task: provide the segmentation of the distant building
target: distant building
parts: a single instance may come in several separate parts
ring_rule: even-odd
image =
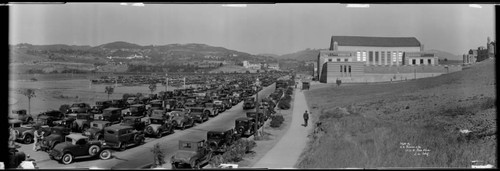
[[[364,75],[364,66],[384,66],[417,65],[438,65],[438,57],[432,52],[425,52],[424,47],[415,37],[372,37],[350,36],[332,36],[331,39],[330,49],[321,51],[318,56],[316,72],[320,82],[335,82],[336,79],[340,77],[349,77],[359,75]]]
[[[267,68],[275,70],[279,70],[280,68],[279,67],[279,63],[270,63],[272,64],[268,64],[267,67]]]
[[[489,36],[487,39],[486,49],[484,46],[481,46],[476,49],[470,49],[468,53],[463,55],[463,63],[466,64],[471,64],[482,61],[486,59],[495,57],[496,52],[495,47],[495,42],[491,42]]]
[[[262,68],[262,65],[260,63],[256,64],[252,64],[247,61],[243,61],[243,67],[252,69],[256,69],[257,70]]]

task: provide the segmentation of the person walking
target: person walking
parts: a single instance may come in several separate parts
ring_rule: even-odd
[[[41,147],[40,146],[41,141],[43,138],[43,136],[44,132],[42,132],[41,127],[40,125],[37,125],[35,129],[37,129],[34,132],[34,143],[33,150],[36,151],[40,150]]]
[[[309,116],[308,111],[307,113],[307,109],[303,115],[304,121],[304,126],[307,127]]]

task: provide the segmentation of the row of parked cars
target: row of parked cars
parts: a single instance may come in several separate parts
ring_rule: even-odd
[[[16,132],[17,141],[29,144],[33,142],[34,134],[33,122],[39,125],[44,133],[41,143],[42,150],[47,151],[51,158],[65,164],[72,163],[75,158],[86,157],[99,157],[107,160],[111,155],[111,150],[124,150],[129,147],[143,144],[146,137],[154,137],[158,138],[173,133],[175,129],[183,129],[194,126],[196,122],[200,123],[207,121],[210,117],[214,117],[245,99],[247,99],[262,88],[254,86],[252,80],[257,77],[263,81],[264,86],[269,85],[283,74],[275,74],[273,75],[253,75],[245,77],[238,77],[215,80],[221,82],[217,85],[211,85],[199,87],[195,89],[191,88],[159,93],[158,95],[151,95],[145,98],[133,97],[108,101],[99,101],[92,107],[85,103],[76,103],[71,105],[67,111],[63,112],[55,110],[41,113],[35,118],[27,114],[25,110],[16,110],[12,113],[18,116],[9,120],[9,124]],[[251,128],[253,122],[251,118],[236,120],[238,126]],[[247,135],[251,133],[239,128],[233,131],[237,134],[241,133]]]

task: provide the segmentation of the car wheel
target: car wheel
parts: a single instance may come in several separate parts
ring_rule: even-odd
[[[88,151],[91,156],[97,155],[99,153],[100,149],[100,147],[96,145],[92,145],[89,149],[89,151]]]
[[[145,131],[147,133],[145,134],[152,135],[154,134],[154,131],[152,127],[150,126],[148,126]]]
[[[72,163],[73,159],[73,156],[69,153],[67,153],[63,155],[61,159],[61,161],[62,163],[67,165],[68,164]]]
[[[100,160],[101,159],[106,160],[111,158],[112,154],[110,150],[109,149],[105,149],[103,150],[99,153]]]
[[[31,144],[33,141],[33,136],[30,134],[26,134],[23,141],[25,144]]]

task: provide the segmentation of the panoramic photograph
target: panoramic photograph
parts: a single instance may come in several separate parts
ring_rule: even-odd
[[[7,169],[186,169],[242,168],[259,169],[340,169],[351,168],[364,169],[497,168],[496,109],[496,45],[495,4],[358,4],[324,3],[224,4],[81,3],[8,4],[9,16],[8,147],[8,157],[1,166]]]

